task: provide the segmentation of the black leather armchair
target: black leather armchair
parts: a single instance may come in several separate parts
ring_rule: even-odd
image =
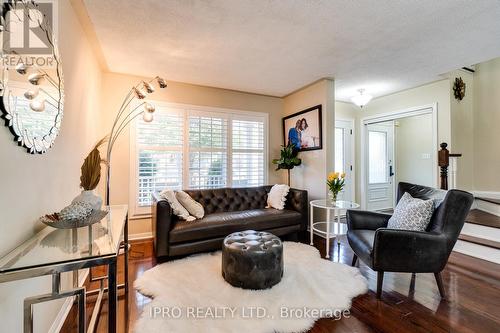
[[[423,186],[401,182],[398,186],[398,202],[406,191],[415,198],[434,199],[436,207],[428,227],[424,232],[390,229],[386,228],[391,215],[375,212],[351,210],[347,211],[347,218],[348,230],[347,235],[348,241],[355,254],[353,259],[352,266],[356,264],[358,257],[367,265],[378,273],[377,280],[377,299],[381,296],[384,272],[434,273],[441,297],[445,298],[445,294],[440,273],[444,268],[451,252],[457,240],[473,201],[473,197],[470,193],[458,190],[445,191]]]

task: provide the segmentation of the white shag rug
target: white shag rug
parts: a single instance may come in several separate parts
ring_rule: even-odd
[[[356,268],[322,259],[317,248],[304,244],[284,241],[284,275],[280,283],[268,290],[246,290],[230,286],[221,275],[221,252],[197,255],[179,260],[161,264],[147,271],[134,282],[134,287],[144,294],[154,298],[145,308],[135,327],[137,333],[163,332],[176,333],[200,332],[207,333],[226,333],[239,332],[243,333],[304,332],[311,328],[316,320],[322,317],[341,317],[342,310],[350,308],[352,298],[367,292],[367,284],[365,279]]]

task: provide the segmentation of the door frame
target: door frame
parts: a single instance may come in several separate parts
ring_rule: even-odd
[[[340,121],[345,122],[349,124],[349,128],[352,132],[350,139],[350,147],[348,147],[350,154],[350,161],[352,166],[352,170],[350,170],[351,182],[351,196],[349,199],[350,201],[355,202],[356,194],[356,157],[355,152],[356,154],[355,147],[356,132],[355,123],[355,119],[351,118],[336,118],[334,122]],[[337,127],[337,123],[335,123],[335,128]]]
[[[409,117],[428,114],[432,114],[432,141],[436,149],[436,153],[432,154],[432,159],[434,167],[433,171],[434,187],[438,188],[438,163],[437,159],[438,139],[438,104],[436,101],[435,103],[414,107],[394,111],[361,118],[361,168],[361,205],[362,210],[367,208],[367,193],[368,167],[367,130],[367,125]],[[393,182],[394,190],[394,196],[397,196],[397,190],[395,182]]]

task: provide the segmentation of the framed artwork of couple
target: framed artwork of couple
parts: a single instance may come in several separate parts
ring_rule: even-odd
[[[284,140],[285,145],[292,143],[301,151],[305,151],[322,149],[322,125],[321,121],[322,117],[321,113],[322,109],[321,104],[316,106],[312,107],[283,118]]]

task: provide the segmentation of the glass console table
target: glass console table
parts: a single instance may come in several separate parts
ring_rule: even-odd
[[[343,201],[341,200],[333,202],[328,199],[323,199],[319,200],[314,200],[310,202],[311,209],[310,218],[310,245],[313,245],[313,237],[314,231],[326,236],[326,253],[325,257],[329,259],[330,239],[333,235],[337,240],[337,244],[340,248],[340,241],[339,236],[347,234],[347,225],[341,222],[340,216],[342,211],[349,209],[355,209],[360,207],[360,205],[356,203],[348,201]],[[326,221],[322,221],[314,222],[314,208],[326,209]],[[334,214],[334,221],[331,220],[331,214],[332,210]],[[320,228],[322,226],[325,228]]]
[[[124,205],[118,205],[105,208],[109,213],[99,222],[87,227],[68,229],[57,229],[50,227],[46,227],[5,256],[0,259],[0,283],[48,275],[52,275],[52,293],[30,297],[24,300],[24,333],[33,332],[33,305],[57,299],[76,296],[78,300],[78,311],[79,323],[78,332],[86,332],[86,295],[98,293],[96,303],[89,324],[89,332],[93,332],[97,321],[104,293],[108,292],[108,332],[116,332],[117,300],[117,261],[122,247],[125,258],[124,272],[125,278],[124,288],[126,297],[125,311],[128,312],[128,207]],[[109,266],[107,276],[99,278],[101,282],[98,291],[86,291],[84,287],[78,287],[78,270],[103,265]],[[60,283],[61,279],[61,272],[73,271],[73,289],[62,291]],[[104,280],[107,280],[107,287],[104,286]]]

